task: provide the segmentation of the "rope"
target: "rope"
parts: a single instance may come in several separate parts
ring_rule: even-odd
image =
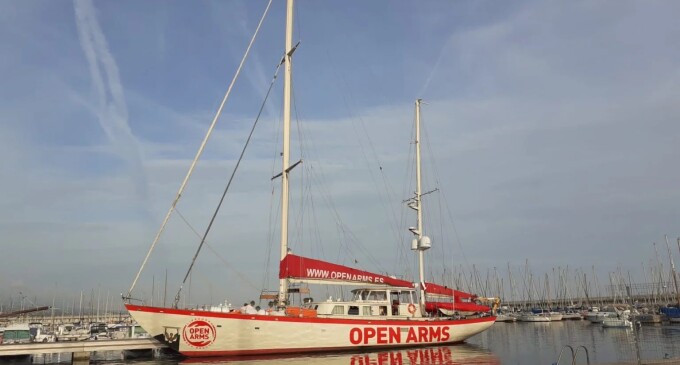
[[[247,284],[251,286],[252,288],[257,289],[257,287],[248,279],[246,275],[237,270],[228,262],[207,242],[205,242],[206,247],[216,256],[219,258],[226,267],[234,271],[239,278]],[[188,221],[178,209],[174,210],[197,237],[201,238],[201,236]]]
[[[235,83],[248,56],[251,48],[257,36],[272,3],[272,0],[270,0],[261,18],[242,59],[223,99],[217,111],[193,161],[179,189],[177,194],[162,223],[134,279],[126,297],[123,298],[129,299],[134,288],[149,258],[160,238],[170,217],[176,206],[192,174],[198,160],[202,154],[209,138],[218,120]]]
[[[235,166],[230,176],[226,186],[216,208],[204,233],[182,283],[175,298],[174,307],[177,307],[182,289],[193,268],[196,260],[203,246],[212,226],[223,203],[227,193],[232,183],[239,166],[244,156],[253,134],[262,114],[267,101],[278,75],[278,73],[283,62],[282,62],[277,65],[275,72],[268,89],[246,141]]]

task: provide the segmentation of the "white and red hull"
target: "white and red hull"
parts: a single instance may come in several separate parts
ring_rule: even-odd
[[[496,321],[494,316],[461,320],[414,318],[407,319],[357,318],[302,318],[286,316],[271,316],[151,307],[126,304],[129,313],[150,335],[186,356],[193,357],[253,355],[298,353],[422,346],[460,343],[490,327]]]

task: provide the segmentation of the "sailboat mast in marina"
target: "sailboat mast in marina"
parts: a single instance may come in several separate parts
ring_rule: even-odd
[[[431,247],[431,243],[429,237],[423,235],[423,222],[422,199],[421,155],[420,132],[420,113],[421,99],[416,99],[416,127],[415,138],[416,160],[416,189],[414,199],[410,202],[408,206],[417,211],[417,226],[415,229],[411,228],[410,231],[416,236],[413,240],[411,249],[418,251],[419,273],[419,280],[420,302],[421,310],[425,309],[425,298],[424,285],[425,281],[424,266],[424,251]]]
[[[281,261],[283,261],[288,253],[288,226],[289,204],[290,142],[291,95],[292,93],[292,56],[294,51],[292,39],[293,35],[293,27],[294,1],[292,0],[287,2],[286,21],[285,50],[284,60],[283,125],[282,165],[281,182]],[[279,303],[283,303],[287,300],[288,288],[288,280],[285,278],[280,278],[279,283],[279,294],[278,299]]]
[[[487,329],[494,323],[495,317],[488,314],[490,308],[474,303],[476,296],[441,285],[426,282],[424,272],[424,252],[431,247],[431,240],[423,234],[422,198],[420,164],[420,100],[416,101],[416,166],[417,172],[416,191],[408,206],[417,211],[417,226],[409,229],[415,236],[411,248],[417,252],[419,264],[418,283],[290,253],[288,246],[289,173],[297,164],[290,165],[290,136],[292,57],[295,49],[292,42],[293,24],[293,0],[288,0],[285,43],[284,68],[283,145],[281,179],[281,236],[280,241],[279,288],[274,309],[263,314],[218,309],[180,308],[178,299],[173,307],[159,307],[133,304],[128,293],[126,306],[132,317],[152,336],[187,357],[230,356],[320,352],[377,348],[409,347],[459,343]],[[303,300],[299,303],[291,303],[291,284],[314,284],[351,286],[352,299]]]

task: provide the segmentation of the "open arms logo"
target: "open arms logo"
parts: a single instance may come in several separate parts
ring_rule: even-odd
[[[216,330],[213,324],[206,320],[201,319],[197,319],[184,327],[182,336],[185,342],[191,346],[198,348],[203,348],[213,343],[216,337]]]

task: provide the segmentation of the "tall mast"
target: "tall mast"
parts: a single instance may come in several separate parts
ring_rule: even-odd
[[[417,99],[415,104],[416,106],[416,134],[415,138],[416,158],[416,189],[414,198],[409,202],[408,206],[417,211],[417,226],[408,228],[416,236],[413,240],[411,250],[418,250],[419,270],[419,289],[421,309],[421,313],[424,311],[425,301],[424,282],[425,284],[424,265],[424,251],[431,247],[431,242],[429,237],[423,235],[422,200],[421,173],[421,160],[420,137],[420,106],[423,99]]]
[[[283,117],[283,133],[282,172],[281,179],[282,183],[281,192],[281,261],[285,258],[288,252],[288,222],[289,200],[289,165],[290,143],[291,90],[292,66],[292,56],[293,46],[292,42],[293,34],[293,20],[294,0],[287,0],[287,6],[286,29],[285,44],[284,67],[284,94]],[[279,304],[284,304],[287,299],[288,287],[288,280],[282,277],[279,284]]]
[[[671,275],[673,276],[673,280],[675,289],[676,300],[679,307],[680,305],[680,291],[678,287],[678,284],[676,270],[673,259],[667,235],[665,235],[665,239],[667,247],[670,262],[671,266]]]
[[[415,142],[416,154],[416,200],[418,205],[417,216],[417,228],[418,232],[417,235],[420,244],[423,236],[422,207],[422,197],[421,174],[421,159],[420,136],[420,111],[421,99],[416,99],[416,138]],[[425,302],[424,288],[423,288],[425,280],[424,273],[424,251],[421,249],[418,250],[419,270],[420,292],[420,300],[421,306],[424,306]]]

